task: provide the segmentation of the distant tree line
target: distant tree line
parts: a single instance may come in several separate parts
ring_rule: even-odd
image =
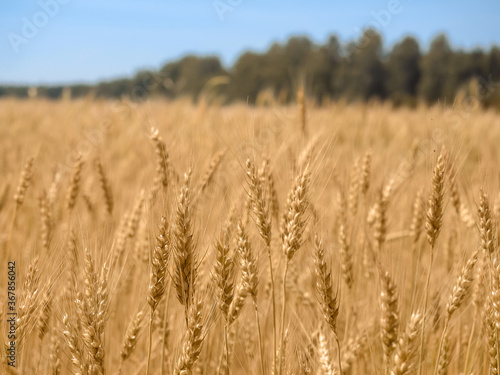
[[[103,82],[94,86],[84,85],[71,86],[71,97],[88,96],[118,98],[126,96],[134,100],[143,100],[148,97],[163,96],[170,98],[187,97],[197,100],[201,96],[224,103],[239,101],[261,104],[270,101],[285,103],[294,101],[298,88],[303,86],[308,97],[319,103],[331,100],[365,101],[374,99],[389,100],[396,105],[415,105],[418,101],[452,103],[458,95],[471,95],[479,98],[482,105],[500,107],[500,47],[493,47],[488,51],[478,49],[471,51],[453,50],[445,35],[436,36],[425,54],[413,37],[407,37],[394,45],[390,51],[384,51],[382,38],[376,31],[368,29],[356,40],[343,45],[336,36],[331,36],[325,44],[319,45],[304,37],[292,37],[284,44],[274,43],[265,53],[247,52],[241,55],[231,68],[225,68],[217,57],[188,56],[165,65],[158,71],[140,71],[132,78]],[[37,87],[36,95],[57,99],[63,95],[64,87]],[[28,87],[0,87],[0,96],[11,95],[21,97],[28,96]]]

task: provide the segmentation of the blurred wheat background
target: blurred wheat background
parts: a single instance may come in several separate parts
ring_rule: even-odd
[[[0,102],[0,243],[2,250],[2,322],[7,329],[7,261],[15,260],[17,276],[16,368],[7,365],[7,350],[2,352],[3,373],[30,374],[498,374],[498,328],[500,324],[500,270],[497,238],[500,204],[497,145],[500,140],[500,116],[494,110],[464,110],[459,101],[453,106],[398,108],[376,102],[361,104],[337,102],[318,107],[300,91],[297,104],[249,107],[241,103],[223,107],[205,102],[150,100],[143,103],[87,99],[57,101],[5,99]]]

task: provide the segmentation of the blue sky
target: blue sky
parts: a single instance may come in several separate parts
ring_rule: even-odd
[[[158,68],[164,63],[189,53],[220,55],[225,65],[231,65],[241,53],[248,49],[263,51],[274,41],[285,41],[290,35],[306,35],[319,43],[324,42],[330,34],[336,34],[344,42],[358,37],[365,26],[374,25],[382,33],[387,47],[409,34],[417,37],[424,49],[438,32],[445,32],[454,46],[469,49],[477,47],[489,48],[493,44],[500,45],[500,1],[496,0],[375,0],[369,1],[311,0],[307,1],[287,0],[118,0],[2,0],[0,6],[0,84],[50,84],[84,82],[90,83],[130,75],[142,68]],[[381,22],[374,14],[385,15]],[[55,3],[49,8],[43,4]]]

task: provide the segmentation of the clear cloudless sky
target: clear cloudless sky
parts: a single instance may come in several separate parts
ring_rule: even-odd
[[[290,35],[305,35],[320,44],[331,34],[335,34],[344,42],[357,38],[364,27],[374,25],[384,37],[385,45],[389,47],[406,35],[414,35],[425,50],[436,33],[445,32],[454,47],[469,49],[480,47],[487,49],[500,43],[500,0],[494,0],[313,0],[225,0],[219,1],[205,0],[0,0],[0,84],[34,84],[91,83],[130,75],[142,68],[158,68],[164,63],[190,53],[219,55],[226,66],[230,66],[244,50],[264,51],[275,41],[284,42]],[[44,4],[60,1],[58,8],[51,7],[49,16]],[[395,13],[387,17],[392,1],[397,4]],[[385,15],[382,20],[373,14]]]

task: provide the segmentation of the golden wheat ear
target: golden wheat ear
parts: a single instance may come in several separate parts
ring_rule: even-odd
[[[168,226],[166,218],[162,216],[158,230],[158,234],[156,238],[156,243],[152,253],[150,269],[149,285],[147,299],[149,305],[153,314],[156,309],[164,293],[166,286],[166,282],[168,262],[170,255],[170,239],[168,233]]]
[[[81,182],[81,173],[84,162],[82,156],[79,154],[76,161],[70,181],[70,184],[67,191],[66,200],[66,206],[68,211],[72,211],[76,203],[76,199],[77,199],[80,188]]]
[[[194,366],[200,357],[203,341],[205,336],[202,312],[203,308],[203,302],[195,296],[193,298],[188,317],[188,323],[182,348],[182,352],[175,366],[174,375],[189,374],[192,372]]]
[[[142,328],[142,324],[145,314],[142,310],[135,314],[129,324],[124,338],[122,342],[120,353],[120,365],[118,373],[120,374],[124,363],[132,354],[136,348],[139,334]]]
[[[438,158],[433,171],[432,188],[429,198],[425,227],[428,242],[430,246],[430,259],[427,271],[424,295],[424,304],[422,325],[419,352],[419,356],[418,375],[421,375],[424,358],[425,332],[430,282],[433,266],[435,245],[441,230],[444,207],[444,186],[446,167],[446,157],[443,149]]]
[[[152,126],[151,131],[150,138],[154,146],[154,149],[156,161],[156,173],[153,184],[148,198],[148,202],[149,206],[153,206],[156,197],[161,188],[162,188],[165,193],[169,184],[169,177],[171,177],[170,168],[170,161],[165,142],[161,137],[158,129],[153,127]]]
[[[406,328],[406,331],[402,334],[395,351],[393,368],[390,373],[393,375],[406,375],[412,372],[415,365],[413,356],[414,358],[417,337],[420,329],[421,329],[422,315],[418,312],[412,314]]]
[[[444,154],[441,154],[434,169],[432,181],[432,191],[429,198],[428,208],[426,220],[426,232],[429,244],[434,247],[440,232],[442,223],[444,204],[444,186],[446,167]]]
[[[381,269],[380,271],[381,289],[379,303],[381,311],[381,316],[380,325],[383,348],[384,362],[387,369],[389,369],[391,365],[392,354],[396,348],[398,338],[399,320],[399,316],[398,305],[399,299],[396,286],[389,272]]]
[[[196,244],[193,237],[193,231],[191,221],[192,210],[191,203],[191,169],[184,176],[184,183],[181,188],[174,217],[172,232],[173,263],[174,268],[172,276],[174,287],[177,293],[178,300],[184,307],[185,311],[186,325],[187,323],[191,302],[196,290],[196,281],[198,277],[198,261],[196,251],[195,253]]]
[[[20,176],[15,195],[14,196],[14,200],[17,206],[21,206],[24,201],[26,192],[31,182],[33,175],[33,171],[34,157],[30,157],[25,164]]]
[[[481,188],[478,210],[478,214],[479,222],[478,226],[481,243],[481,247],[483,251],[491,257],[495,253],[495,249],[497,245],[496,240],[496,232],[493,219],[491,214],[489,202],[488,197]]]
[[[208,187],[211,185],[220,166],[226,153],[226,150],[222,150],[214,155],[211,160],[209,164],[205,170],[198,185],[195,190],[195,195],[193,201],[193,205],[196,205],[200,198]]]
[[[300,117],[301,131],[304,138],[307,134],[307,122],[306,124],[307,117],[307,113],[305,95],[305,91],[303,86],[301,86],[298,91],[297,94],[297,101],[299,108]]]
[[[101,161],[98,157],[95,161],[95,165],[98,173],[99,181],[100,186],[104,197],[104,201],[106,209],[106,212],[110,215],[112,214],[114,206],[114,202],[113,195],[110,183],[103,166]]]
[[[271,241],[271,218],[269,214],[268,207],[264,194],[264,190],[261,181],[258,176],[254,164],[248,159],[246,163],[249,189],[250,190],[251,208],[254,214],[254,219],[260,234],[267,246],[270,247]]]
[[[229,244],[229,240],[223,231],[219,236],[220,238],[216,241],[215,246],[216,256],[213,274],[218,291],[220,308],[226,321],[228,321],[228,315],[231,303],[232,303],[234,295],[234,284],[233,280],[234,266],[234,258],[229,255],[230,249]]]

